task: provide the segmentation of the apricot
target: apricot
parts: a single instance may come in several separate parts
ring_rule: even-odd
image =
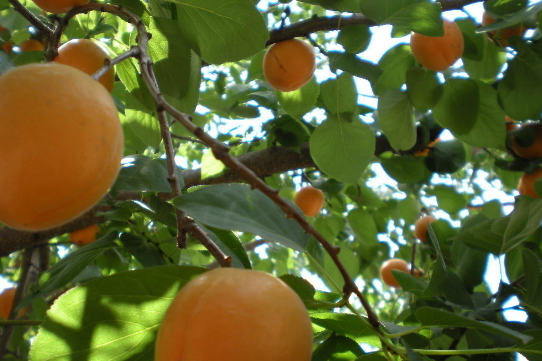
[[[13,42],[11,41],[7,41],[1,45],[0,48],[4,50],[7,53],[11,53],[13,45]],[[7,29],[0,25],[0,33],[7,30]]]
[[[460,29],[456,23],[448,20],[443,20],[444,35],[439,37],[432,37],[413,32],[411,36],[410,43],[411,50],[415,58],[420,64],[429,69],[436,71],[441,71],[446,69],[453,64],[462,56],[464,47],[464,41],[462,33]]]
[[[77,6],[86,4],[91,0],[33,0],[36,5],[45,11],[53,13],[58,14],[64,13],[72,9]]]
[[[522,143],[523,144],[518,143],[516,136],[512,136],[512,141],[511,145],[513,150],[519,157],[528,159],[542,157],[542,123],[524,123],[519,129],[523,132],[532,132],[533,137],[532,141],[528,144]]]
[[[44,51],[44,45],[40,42],[38,40],[32,39],[29,39],[25,40],[19,44],[19,47],[21,51]]]
[[[536,192],[534,186],[535,181],[542,176],[542,168],[537,168],[534,172],[530,173],[525,172],[519,180],[518,185],[518,190],[521,195],[528,195],[534,198],[541,198]]]
[[[325,200],[325,196],[322,191],[311,186],[306,187],[302,188],[295,194],[294,198],[294,202],[308,218],[316,215],[320,212],[324,205]]]
[[[207,361],[211,360],[230,361],[307,361],[311,360],[313,333],[309,316],[302,301],[290,287],[274,276],[260,271],[242,269],[224,268],[206,272],[198,276],[185,285],[174,299],[166,313],[157,335],[154,361],[170,361],[174,360],[193,361]]]
[[[406,273],[410,273],[410,269],[407,262],[401,259],[389,259],[382,264],[380,270],[380,274],[382,282],[390,287],[401,288],[400,284],[392,273],[392,270],[396,270],[401,271]]]
[[[427,242],[427,236],[428,224],[433,222],[436,220],[434,217],[427,215],[429,216],[424,216],[418,219],[415,223],[414,232],[414,236],[422,242],[425,243]]]
[[[316,57],[313,49],[309,44],[297,39],[292,39],[273,44],[267,51],[263,60],[263,73],[266,80],[273,88],[279,91],[286,92],[297,90],[309,82],[312,77],[316,67]]]
[[[72,67],[55,63],[31,64],[13,68],[0,76],[0,197],[0,222],[10,227],[22,230],[37,231],[59,226],[80,215],[99,201],[107,191],[118,174],[123,151],[123,133],[114,101],[104,87],[86,74]]]
[[[426,148],[420,151],[419,151],[414,154],[416,156],[427,156],[429,153],[431,149],[430,148],[434,146],[435,146],[436,143],[440,141],[440,138],[438,138],[434,140],[427,144]]]
[[[71,243],[77,244],[82,246],[94,242],[96,239],[96,234],[100,231],[99,225],[95,224],[90,226],[77,230],[73,232],[69,233],[69,238]]]
[[[516,26],[508,28],[500,29],[488,32],[487,34],[489,38],[494,40],[500,45],[504,47],[508,45],[510,37],[515,36],[522,37],[526,31],[526,27],[520,24]],[[492,24],[497,21],[486,12],[483,13],[482,25],[485,26]]]
[[[99,45],[92,41],[87,39],[72,39],[58,48],[58,56],[53,59],[54,62],[60,63],[74,67],[90,75],[92,75],[104,65],[106,59],[110,59],[106,52]],[[113,68],[110,68],[99,80],[100,83],[105,86],[110,93],[113,89],[115,78],[115,73]]]
[[[8,288],[0,293],[0,317],[5,320],[7,320],[11,311],[13,304],[16,292],[16,288]],[[23,309],[18,312],[18,317],[22,317],[27,311],[27,307]]]
[[[506,131],[509,132],[515,130],[519,128],[519,124],[516,123],[515,120],[514,120],[508,116],[505,116]]]

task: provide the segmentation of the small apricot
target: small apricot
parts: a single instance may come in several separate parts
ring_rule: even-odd
[[[174,360],[193,361],[209,361],[213,360],[228,361],[311,361],[313,338],[311,321],[303,302],[291,288],[279,279],[271,275],[260,271],[229,268],[210,270],[198,276],[186,284],[174,299],[166,313],[157,335],[154,361],[170,361]]]
[[[540,198],[540,197],[535,190],[534,185],[536,180],[542,177],[542,168],[537,168],[534,172],[530,173],[524,173],[519,180],[518,185],[518,190],[521,195],[528,195],[534,198]]]
[[[494,40],[500,45],[504,47],[508,45],[510,37],[515,36],[522,37],[526,31],[526,27],[521,24],[516,26],[508,28],[500,29],[488,32],[487,34],[489,38]],[[485,26],[492,24],[497,21],[486,12],[484,12],[482,21],[482,25]]]
[[[88,75],[72,67],[52,62],[40,64],[28,64],[10,69],[0,76],[0,175],[0,222],[12,228],[30,231],[38,231],[59,226],[78,216],[96,204],[105,194],[116,178],[119,171],[124,148],[123,133],[116,106],[111,96],[102,86]]]
[[[77,6],[86,4],[91,0],[33,0],[36,5],[45,11],[53,13],[58,14],[64,13],[72,9]]]
[[[13,304],[15,296],[16,288],[8,288],[0,293],[0,317],[5,320],[7,320],[11,311]],[[17,317],[21,317],[27,312],[27,308],[23,308],[25,309],[20,310]]]
[[[296,193],[294,198],[294,202],[302,211],[307,217],[311,217],[316,215],[320,212],[324,205],[325,200],[325,196],[322,191],[311,186],[308,186],[301,189]]]
[[[40,42],[38,40],[32,39],[27,39],[22,42],[18,45],[21,51],[44,51],[44,45]]]
[[[94,242],[96,239],[96,235],[100,229],[96,223],[92,225],[69,233],[69,238],[71,243],[77,244],[82,246]]]
[[[428,224],[434,222],[436,219],[433,217],[428,215],[420,218],[415,222],[414,231],[414,236],[422,242],[425,243],[427,242],[427,238]]]
[[[532,135],[531,142],[528,144],[521,143],[517,141],[517,136],[512,136],[512,149],[519,157],[528,159],[542,157],[542,123],[526,123],[520,126],[518,131],[524,133],[530,132]]]
[[[380,274],[382,282],[390,287],[401,288],[400,284],[392,273],[392,270],[396,270],[401,271],[406,273],[410,273],[410,269],[407,262],[401,259],[389,259],[382,264],[380,270]]]
[[[453,64],[463,55],[464,43],[463,35],[459,27],[454,21],[443,20],[444,35],[439,37],[432,37],[413,32],[411,36],[410,43],[411,50],[415,58],[420,64],[429,69],[436,71],[441,71],[446,69]]]
[[[87,39],[72,39],[58,48],[58,56],[53,59],[54,62],[60,63],[74,67],[90,75],[92,75],[103,66],[106,60],[110,59],[106,52],[99,45],[92,41]],[[115,78],[114,68],[110,68],[99,80],[100,83],[105,86],[110,93],[113,89]]]
[[[429,153],[432,147],[435,146],[436,143],[440,141],[440,138],[438,138],[434,140],[427,144],[426,148],[420,151],[419,151],[414,154],[416,157],[421,156],[427,156]]]
[[[263,60],[263,74],[268,83],[275,89],[279,91],[286,92],[297,90],[309,82],[312,77],[316,67],[316,59],[314,51],[310,45],[298,39],[292,39],[273,44],[267,51]]]

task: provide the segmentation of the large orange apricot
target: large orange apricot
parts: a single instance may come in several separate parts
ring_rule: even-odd
[[[519,132],[530,132],[531,134],[530,141],[525,141],[522,143],[518,141],[516,136],[512,136],[512,148],[515,153],[520,157],[528,159],[542,157],[542,123],[524,123],[520,128]]]
[[[464,41],[462,33],[460,29],[456,23],[448,20],[443,20],[444,35],[439,37],[433,37],[424,35],[417,33],[412,33],[410,41],[411,50],[417,61],[426,68],[436,71],[440,71],[444,70],[456,62],[462,56],[464,47]]]
[[[81,71],[65,65],[54,63],[26,65],[14,68],[0,76],[0,186],[0,222],[12,228],[31,231],[38,231],[61,225],[80,215],[99,201],[107,191],[117,176],[123,152],[123,134],[115,103],[103,86]]]
[[[308,218],[319,214],[324,205],[325,200],[325,196],[322,191],[311,186],[308,186],[301,189],[296,193],[294,198],[294,202]]]
[[[268,83],[275,89],[279,91],[286,92],[297,90],[309,82],[312,77],[316,67],[316,60],[314,50],[309,44],[297,39],[292,39],[273,44],[267,51],[263,60],[263,74]]]
[[[13,304],[16,292],[16,288],[8,288],[0,293],[0,317],[5,320],[7,320],[11,311]],[[27,312],[27,308],[23,308],[25,309],[20,310],[17,317],[21,317]]]
[[[49,12],[59,14],[64,13],[72,9],[77,6],[86,4],[91,0],[33,0],[36,5],[42,9]]]
[[[410,268],[407,262],[401,259],[389,259],[382,264],[380,270],[381,281],[390,287],[398,288],[402,288],[399,283],[391,271],[396,270],[401,271],[406,273],[410,273]]]
[[[94,242],[96,239],[96,234],[100,231],[99,225],[95,224],[90,226],[77,230],[73,232],[69,233],[69,238],[71,243],[77,244],[82,246]]]
[[[229,361],[307,361],[311,360],[313,333],[309,316],[302,301],[293,290],[279,279],[269,274],[259,271],[228,268],[230,269],[217,269],[203,273],[185,285],[174,299],[165,315],[157,336],[155,348],[155,361],[208,361],[212,360]]]
[[[44,51],[44,45],[40,42],[38,40],[32,39],[27,39],[22,42],[18,45],[21,51]]]
[[[7,53],[11,53],[13,46],[13,42],[8,40],[0,46],[0,48],[6,52]],[[0,33],[7,30],[7,29],[0,25]]]
[[[436,219],[433,217],[428,215],[420,218],[415,222],[414,232],[414,236],[422,242],[425,243],[427,242],[427,236],[428,224],[434,222]]]
[[[500,45],[505,47],[508,45],[510,37],[515,36],[522,37],[525,32],[526,32],[527,28],[521,24],[516,26],[508,28],[500,29],[488,32],[487,34],[489,38],[494,40]],[[483,13],[482,25],[485,26],[492,24],[497,21],[486,12]]]
[[[60,46],[58,50],[58,56],[53,59],[54,62],[60,63],[74,67],[90,75],[92,75],[104,65],[104,63],[109,57],[105,51],[99,45],[92,41],[87,39],[73,39]],[[110,68],[99,80],[100,83],[105,86],[110,93],[113,89],[115,78],[114,68]]]
[[[521,195],[528,195],[534,198],[540,198],[540,197],[535,190],[534,185],[536,180],[542,177],[542,168],[537,168],[534,172],[530,173],[524,173],[519,180],[518,185],[518,190]]]

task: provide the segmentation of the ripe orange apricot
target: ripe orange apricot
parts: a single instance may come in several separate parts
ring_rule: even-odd
[[[541,198],[535,191],[534,184],[537,179],[542,177],[542,168],[538,168],[532,173],[524,173],[520,179],[518,183],[518,190],[521,195],[528,195],[534,198]]]
[[[165,315],[157,336],[155,347],[155,361],[170,361],[174,360],[193,361],[208,361],[212,360],[229,361],[307,361],[311,360],[313,334],[310,318],[302,301],[292,289],[278,278],[260,271],[242,269],[224,268],[208,271],[198,276],[185,285],[174,299]]]
[[[0,48],[4,50],[7,53],[11,53],[13,45],[13,42],[11,41],[6,41],[5,43],[0,46]],[[0,25],[0,32],[6,31],[7,29]]]
[[[412,33],[410,41],[411,51],[418,62],[426,68],[436,71],[441,71],[447,68],[453,64],[462,56],[464,47],[464,41],[462,33],[460,29],[456,23],[448,20],[443,20],[444,35],[439,37],[433,37],[424,35],[417,33]]]
[[[78,216],[98,202],[108,190],[118,173],[123,152],[123,133],[115,104],[111,96],[103,86],[81,71],[65,65],[54,63],[30,64],[13,68],[0,76],[0,197],[0,222],[12,228],[31,231],[43,230],[63,224]]]
[[[522,37],[526,31],[526,27],[521,24],[516,26],[497,30],[491,31],[487,33],[488,37],[494,40],[500,45],[505,47],[508,45],[510,37],[515,36]],[[483,13],[482,25],[485,26],[492,24],[497,21],[486,12]]]
[[[308,186],[301,189],[296,193],[294,198],[294,202],[302,211],[307,217],[311,217],[316,215],[320,212],[323,207],[325,200],[325,196],[322,191],[311,186]]]
[[[60,63],[74,67],[90,75],[92,75],[104,65],[104,63],[109,57],[102,47],[90,40],[86,39],[72,39],[58,48],[58,56],[53,59],[54,62]],[[99,80],[100,83],[105,86],[110,93],[113,89],[115,78],[114,68],[110,68]]]
[[[273,44],[267,51],[263,60],[263,74],[268,83],[275,89],[279,91],[286,92],[297,90],[309,82],[312,77],[316,67],[316,59],[314,51],[310,45],[298,39],[292,39]]]
[[[0,317],[5,320],[7,320],[11,311],[12,306],[15,298],[16,288],[8,288],[0,293]],[[27,311],[27,308],[24,308],[18,312],[18,317],[22,317]]]
[[[86,4],[91,0],[33,0],[36,5],[42,9],[49,12],[59,14],[64,13],[72,9],[77,6]]]
[[[431,216],[424,216],[420,218],[415,222],[414,235],[415,237],[424,243],[428,242],[427,241],[427,236],[428,224],[433,222],[437,219]]]
[[[96,239],[96,235],[100,229],[98,225],[96,224],[74,231],[69,234],[69,238],[71,243],[77,244],[82,246],[94,242]]]
[[[520,126],[520,131],[527,132],[532,132],[533,138],[531,144],[519,144],[515,136],[512,136],[512,148],[516,154],[520,157],[528,159],[542,157],[542,123],[526,123]]]
[[[401,271],[406,273],[410,273],[410,269],[406,261],[399,259],[389,259],[382,264],[380,270],[381,281],[390,287],[398,288],[402,288],[399,283],[391,271],[396,270]]]
[[[43,51],[44,49],[44,45],[40,42],[38,40],[32,39],[28,39],[26,40],[25,40],[19,44],[19,47],[21,51]]]

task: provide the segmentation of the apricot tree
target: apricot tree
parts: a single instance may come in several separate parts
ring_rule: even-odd
[[[538,125],[542,110],[542,44],[539,31],[542,3],[523,0],[279,0],[0,0],[0,223],[0,251],[3,278],[15,286],[6,321],[1,319],[0,360],[146,360],[175,358],[182,346],[194,360],[226,357],[240,361],[282,357],[264,350],[290,347],[289,356],[316,360],[509,360],[519,355],[533,361],[542,360],[542,211]],[[184,303],[182,319],[196,315],[206,322],[175,329],[175,311],[167,311],[180,290],[190,291],[198,281],[213,278],[218,267],[260,271],[280,278],[279,286],[297,294],[290,303],[267,296],[265,281],[211,281]],[[101,54],[88,75],[76,69],[90,57],[78,52],[68,66],[57,64],[70,44],[86,44]],[[302,188],[316,190],[318,203],[307,217],[295,194]],[[99,228],[99,238],[82,246],[70,244],[70,232]],[[304,341],[299,357],[289,345],[297,337]],[[256,307],[228,308],[229,300],[240,300]],[[44,50],[25,50],[29,39],[45,45]],[[307,344],[307,313],[312,325],[312,346]],[[96,81],[108,75],[110,94]],[[417,235],[415,224],[423,215],[428,217]],[[221,318],[250,309],[245,318]],[[495,21],[481,25],[485,11]],[[416,37],[433,45],[416,45]]]

